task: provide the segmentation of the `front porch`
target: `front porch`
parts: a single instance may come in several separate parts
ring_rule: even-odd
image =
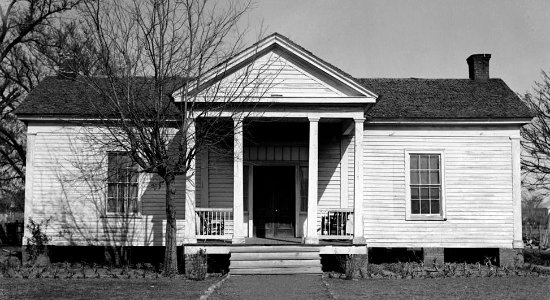
[[[303,244],[323,246],[339,246],[366,245],[363,233],[363,186],[362,153],[363,119],[355,112],[348,118],[329,118],[313,117],[265,122],[252,135],[256,137],[253,141],[248,137],[247,126],[235,126],[232,149],[228,149],[230,154],[224,157],[210,151],[203,151],[197,155],[195,178],[197,189],[194,197],[188,197],[186,202],[185,241],[186,247],[197,245],[216,247],[243,245]],[[286,133],[285,126],[293,129]],[[242,119],[233,122],[243,124]]]

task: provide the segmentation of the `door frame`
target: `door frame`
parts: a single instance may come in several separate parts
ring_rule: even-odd
[[[304,166],[308,166],[308,162],[292,161],[254,161],[252,162],[244,162],[244,165],[248,166],[249,171],[248,174],[248,237],[254,237],[254,222],[253,207],[254,200],[253,193],[254,181],[253,183],[254,166],[260,167],[271,166],[281,166],[294,167],[295,177],[295,200],[294,198],[295,206],[295,224],[294,233],[295,237],[299,237],[300,213],[301,192],[300,179],[300,167]],[[306,217],[306,223],[307,221],[307,215]]]

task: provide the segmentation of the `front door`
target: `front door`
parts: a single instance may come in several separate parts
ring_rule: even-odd
[[[295,167],[291,166],[259,166],[254,168],[253,190],[254,225],[255,236],[268,238],[279,237],[294,237],[295,215]]]

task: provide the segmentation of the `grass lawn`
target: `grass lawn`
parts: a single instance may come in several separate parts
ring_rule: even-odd
[[[209,286],[221,278],[209,278],[204,281],[191,281],[183,279],[171,279],[167,278],[153,279],[10,279],[2,278],[0,281],[0,299],[57,299],[61,298],[66,299],[106,299],[119,298],[134,299],[138,298],[143,299],[157,299],[161,298],[168,299],[198,299]]]
[[[326,279],[333,294],[339,299],[378,299],[382,298],[399,299],[514,299],[549,299],[550,291],[550,278],[534,277],[504,277],[500,278],[456,278],[434,279],[413,279],[409,280],[387,279],[369,279],[354,281],[338,279]]]

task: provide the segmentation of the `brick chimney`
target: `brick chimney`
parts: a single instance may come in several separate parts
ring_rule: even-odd
[[[469,68],[469,78],[473,80],[479,80],[481,81],[489,79],[489,61],[491,57],[491,54],[474,54],[467,57],[467,61]]]

